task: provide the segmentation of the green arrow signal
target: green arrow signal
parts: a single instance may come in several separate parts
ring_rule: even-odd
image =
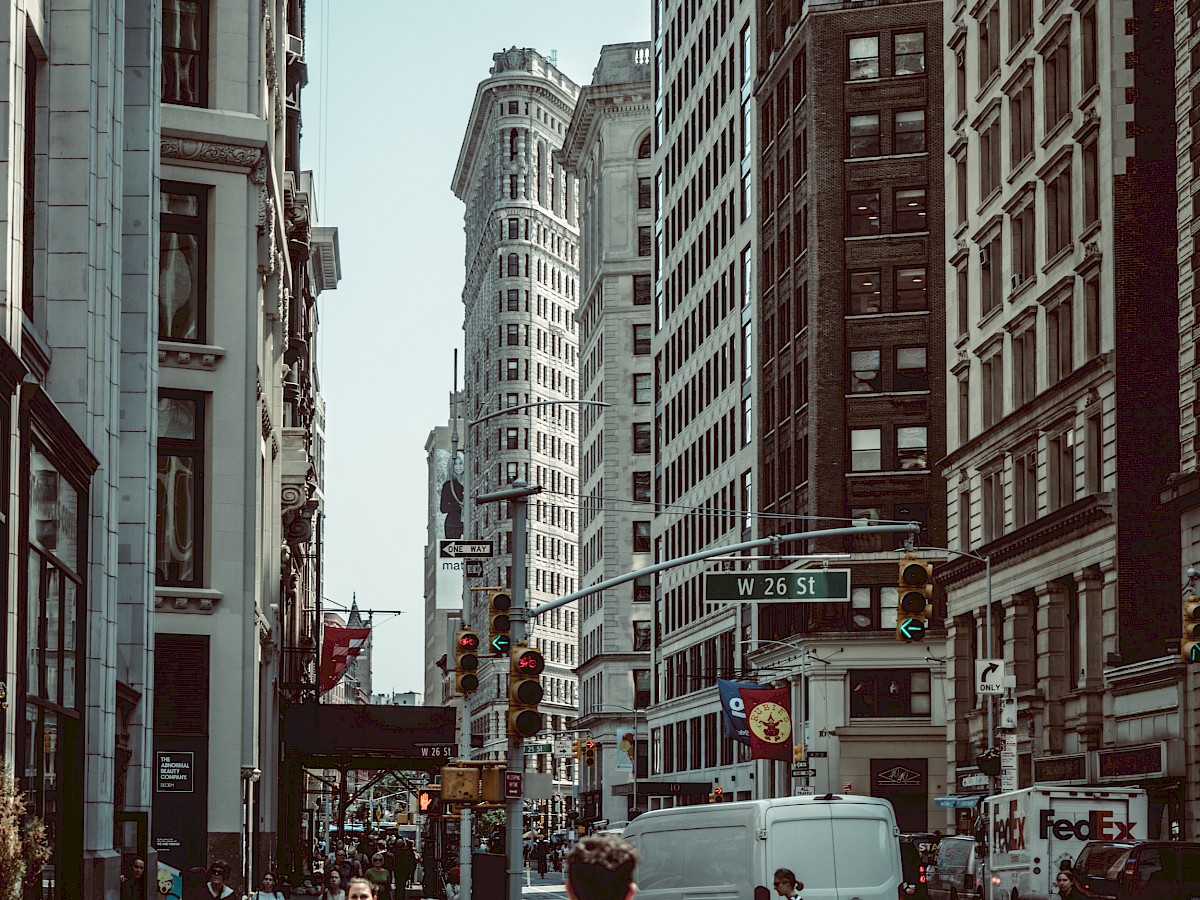
[[[919,620],[914,618],[909,618],[901,623],[900,630],[904,638],[911,641],[920,640],[923,638],[925,630],[923,623]]]
[[[1192,643],[1189,649],[1190,653],[1189,662],[1200,662],[1200,644]]]
[[[490,640],[491,645],[496,652],[503,655],[509,653],[510,643],[510,636],[507,634],[498,634]]]

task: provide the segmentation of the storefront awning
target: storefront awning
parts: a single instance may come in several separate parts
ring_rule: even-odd
[[[935,798],[935,806],[939,808],[970,809],[976,807],[983,798],[983,794],[958,794]]]

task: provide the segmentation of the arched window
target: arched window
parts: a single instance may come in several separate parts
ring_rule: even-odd
[[[509,142],[510,161],[516,159],[518,143],[518,132],[515,128],[510,131]]]
[[[640,143],[637,156],[638,159],[649,159],[651,156],[651,138],[650,134],[647,134]]]
[[[519,276],[519,258],[517,254],[513,253],[507,256],[507,275],[511,277]]]

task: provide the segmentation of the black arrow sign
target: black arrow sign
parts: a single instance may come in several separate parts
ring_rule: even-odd
[[[989,663],[981,673],[981,681],[986,682],[990,681],[989,677],[992,672],[996,671],[1001,667],[996,663]]]

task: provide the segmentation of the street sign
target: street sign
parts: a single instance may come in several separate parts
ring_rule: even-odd
[[[828,758],[828,751],[810,751],[806,754],[810,759],[823,758]]]
[[[792,777],[813,777],[817,774],[814,768],[799,766],[793,766],[791,770]]]
[[[444,539],[439,541],[439,556],[443,558],[465,558],[469,557],[482,558],[489,558],[493,556],[494,541],[477,541],[471,542],[460,540],[448,540]]]
[[[505,771],[504,793],[505,799],[522,799],[523,782],[522,772]]]
[[[508,655],[511,642],[510,635],[506,633],[495,635],[490,642],[492,649],[497,653],[501,655]]]
[[[556,740],[553,746],[553,755],[560,758],[570,757],[572,754],[572,742]]]
[[[922,640],[925,630],[925,628],[922,620],[915,617],[909,617],[899,623],[899,631],[906,640],[917,641]]]
[[[794,787],[794,796],[808,796],[815,795],[816,791],[816,787],[813,785],[802,785]]]
[[[963,776],[960,780],[961,786],[965,788],[974,787],[981,787],[985,788],[989,786],[989,777],[981,773],[974,773]]]
[[[815,569],[790,572],[771,572],[705,573],[705,599],[709,602],[774,602],[787,601],[810,602],[850,602],[850,569]]]
[[[483,577],[484,573],[484,564],[482,559],[472,559],[470,558],[465,560],[465,577]]]
[[[1005,663],[1003,659],[976,659],[975,663],[976,689],[978,694],[1003,694],[1003,681],[1005,673]]]
[[[523,753],[526,755],[532,755],[544,753],[550,753],[552,750],[552,745],[549,743],[527,743],[523,745]]]

